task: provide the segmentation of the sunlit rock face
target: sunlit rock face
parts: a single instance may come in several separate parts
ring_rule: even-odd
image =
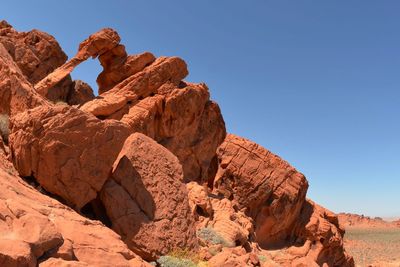
[[[53,37],[40,31],[18,32],[3,20],[0,24],[0,249],[0,266],[151,266],[146,261],[183,263],[182,257],[188,257],[200,265],[219,266],[355,266],[343,247],[343,232],[335,215],[306,198],[308,183],[304,176],[283,159],[251,141],[231,134],[227,135],[224,121],[218,104],[212,101],[207,85],[183,81],[189,73],[185,61],[177,57],[157,57],[148,52],[129,56],[116,30],[105,28],[91,35],[79,45],[76,55],[69,60]],[[100,95],[94,96],[92,89],[82,80],[71,81],[70,74],[76,66],[91,57],[98,58],[103,68],[97,79]]]

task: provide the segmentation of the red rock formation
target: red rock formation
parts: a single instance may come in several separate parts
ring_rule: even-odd
[[[47,262],[46,258],[50,258],[51,263],[54,259],[78,262],[84,266],[110,266],[111,261],[114,266],[149,266],[127,248],[118,235],[97,221],[90,220],[79,215],[71,209],[55,200],[42,194],[27,184],[20,178],[6,172],[0,167],[0,266],[37,266],[38,260]],[[0,155],[0,162],[4,163],[6,159]]]
[[[57,105],[51,108],[39,107],[16,115],[12,121],[12,132],[10,136],[10,147],[13,152],[13,161],[20,175],[24,177],[32,176],[48,191],[61,197],[70,204],[79,209],[95,198],[107,179],[111,170],[112,165],[129,133],[124,124],[112,120],[102,121],[91,115],[74,108],[63,105]]]
[[[139,133],[135,133],[127,139],[114,165],[112,173],[112,179],[107,182],[101,193],[101,199],[112,222],[114,230],[119,233],[130,248],[147,260],[153,260],[162,255],[166,254],[170,251],[179,247],[183,249],[193,249],[196,245],[196,238],[193,218],[190,216],[190,212],[186,189],[183,183],[182,168],[178,160],[173,154],[150,138]]]
[[[347,213],[340,213],[337,215],[341,226],[345,227],[345,228],[349,227],[370,228],[389,228],[398,227],[398,225],[395,221],[393,222],[386,221],[381,218],[376,217],[374,218],[367,216],[355,214]]]
[[[45,99],[35,92],[32,86],[28,81],[10,55],[0,42],[0,113],[3,113],[12,115],[40,105],[41,106],[51,106]]]
[[[214,183],[214,191],[223,194],[224,196],[237,202],[240,208],[247,208],[247,213],[255,220],[257,240],[262,246],[267,247],[281,246],[290,234],[292,228],[300,213],[301,208],[304,202],[308,184],[304,176],[283,160],[262,147],[248,140],[232,135],[228,135],[223,143],[219,148],[217,152],[219,163],[219,168]]]
[[[105,53],[99,56],[99,60],[104,69],[99,75],[97,79],[97,83],[99,87],[99,94],[102,94],[107,91],[111,89],[120,82],[126,78],[133,75],[142,70],[147,66],[154,62],[155,58],[151,53],[147,52],[137,55],[132,55],[128,56],[123,45],[119,45]]]
[[[207,181],[209,168],[217,147],[223,142],[226,132],[224,122],[218,105],[209,100],[209,95],[208,88],[203,84],[185,84],[181,89],[171,84],[166,84],[156,92],[159,93],[152,97],[148,97],[129,109],[128,113],[122,117],[121,121],[129,125],[132,131],[146,134],[167,148],[177,156],[183,166],[185,181]]]
[[[276,248],[285,249],[288,253],[279,259],[270,255],[275,261],[281,264],[286,264],[292,262],[297,258],[301,257],[304,262],[322,265],[326,263],[330,266],[352,266],[355,262],[343,251],[343,237],[344,231],[339,227],[337,218],[334,214],[315,204],[305,199],[308,184],[304,176],[283,160],[255,143],[233,135],[228,135],[226,139],[217,152],[219,163],[219,168],[214,181],[214,191],[238,203],[239,207],[246,208],[246,213],[254,218],[256,240],[263,249]]]
[[[112,29],[106,28],[92,35],[87,39],[82,42],[79,46],[79,49],[76,55],[70,60],[55,70],[38,82],[36,83],[35,88],[42,96],[46,96],[51,88],[55,89],[53,87],[69,75],[77,65],[91,57],[95,58],[96,57],[117,46],[120,41],[119,35]]]
[[[0,112],[11,115],[9,146],[0,139],[0,265],[17,266],[109,266],[147,266],[138,255],[149,261],[180,249],[197,254],[211,266],[339,266],[355,266],[343,248],[343,232],[335,215],[305,198],[308,185],[306,178],[285,161],[255,143],[233,135],[226,136],[225,125],[218,105],[211,101],[207,85],[182,82],[188,73],[186,63],[178,57],[161,57],[156,59],[152,54],[128,55],[117,33],[111,29],[104,29],[92,35],[80,45],[77,55],[66,63],[64,55],[54,38],[38,31],[19,33],[6,23],[0,22]],[[101,95],[95,98],[90,87],[81,81],[72,82],[69,75],[74,67],[90,57],[98,57],[104,69],[97,79]],[[45,194],[53,196],[86,216],[100,220],[105,224],[85,218]],[[60,100],[76,106],[72,107],[62,103],[53,104],[45,99]],[[16,174],[29,180],[34,188],[29,186]],[[36,62],[37,71],[30,63]],[[16,170],[8,160],[12,160]]]
[[[71,105],[81,105],[85,103],[94,99],[95,97],[92,88],[86,83],[80,80],[75,80],[73,83],[71,88],[67,97],[67,103]],[[50,90],[53,91],[55,90]]]

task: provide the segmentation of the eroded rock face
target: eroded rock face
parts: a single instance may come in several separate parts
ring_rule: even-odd
[[[95,198],[107,179],[113,164],[126,138],[130,134],[126,126],[116,121],[101,121],[93,116],[75,108],[64,105],[57,105],[51,108],[39,107],[17,115],[12,122],[12,133],[10,137],[10,145],[14,163],[20,175],[24,177],[33,176],[44,189],[63,198],[66,202],[79,209]]]
[[[3,45],[0,42],[0,114],[14,115],[15,114],[37,106],[51,106],[43,97],[36,93],[32,86],[28,81]]]
[[[126,79],[110,90],[104,93],[98,98],[85,104],[81,109],[96,116],[107,117],[112,115],[122,109],[127,105],[133,106],[139,102],[139,100],[156,93],[157,89],[162,85],[168,82],[175,84],[177,84],[188,74],[186,64],[182,59],[175,57],[168,58],[166,57],[160,57],[151,65],[140,72]]]
[[[354,266],[354,261],[352,257],[347,254],[343,247],[343,238],[344,230],[339,227],[337,216],[331,212],[309,200],[306,200],[303,205],[299,219],[293,229],[293,245],[282,250],[278,251],[262,251],[276,262],[282,265],[303,266]]]
[[[99,94],[102,94],[112,88],[120,82],[126,78],[133,75],[142,70],[147,66],[154,62],[155,58],[151,53],[147,52],[141,54],[128,56],[123,45],[119,45],[103,54],[99,58],[100,63],[103,67],[103,71],[99,75],[97,79],[97,83],[99,87]]]
[[[152,97],[148,97],[129,109],[128,113],[122,117],[121,121],[129,125],[132,131],[143,133],[151,137],[168,149],[177,156],[183,166],[185,181],[197,181],[207,182],[210,165],[217,148],[222,142],[226,134],[225,125],[218,105],[209,100],[209,95],[208,88],[203,84],[187,84],[182,88],[168,84],[157,90],[158,94]]]
[[[36,83],[35,86],[36,91],[43,96],[46,96],[49,92],[50,89],[55,90],[54,86],[67,77],[73,70],[77,66],[82,62],[86,60],[91,57],[95,58],[113,48],[120,42],[120,38],[116,31],[109,28],[105,28],[93,34],[87,39],[82,42],[79,46],[78,52],[74,57],[64,64],[60,66],[48,75]]]
[[[149,52],[138,55],[127,55],[117,33],[111,29],[103,29],[82,42],[75,57],[66,63],[62,52],[54,38],[38,31],[19,33],[5,22],[0,22],[0,112],[11,115],[11,133],[8,146],[0,140],[0,266],[111,266],[148,266],[137,254],[149,261],[178,249],[197,253],[212,266],[354,266],[352,259],[343,249],[343,232],[335,215],[305,198],[308,184],[304,176],[285,161],[255,143],[233,135],[226,136],[225,125],[218,105],[211,100],[207,86],[182,81],[188,73],[186,63],[178,57],[155,57]],[[80,81],[72,81],[69,75],[73,68],[90,57],[98,57],[104,69],[97,79],[101,95],[95,98],[90,86]],[[107,229],[102,223],[84,218],[66,206],[43,194],[50,194],[83,214],[99,219],[116,232]],[[20,175],[34,185],[35,189],[25,184],[8,160],[12,160]],[[60,100],[76,107],[70,107],[64,103],[52,104],[45,99]]]
[[[65,63],[67,59],[67,57],[54,37],[44,32],[37,30],[32,30],[28,32],[19,32],[6,22],[2,21],[0,24],[0,43],[2,43],[21,71],[22,73],[31,84],[37,83],[51,73],[58,67]],[[59,101],[65,101],[72,83],[71,77],[69,75],[54,85],[54,90],[43,96],[54,102]]]
[[[134,133],[127,139],[114,165],[112,173],[112,179],[105,184],[100,196],[108,215],[112,222],[114,230],[119,233],[130,248],[145,259],[152,260],[158,256],[163,255],[175,248],[192,249],[196,247],[194,220],[191,216],[186,189],[183,183],[182,168],[178,160],[173,154],[150,138],[140,133]]]
[[[214,183],[214,191],[236,201],[241,208],[246,208],[248,213],[255,221],[257,241],[265,248],[283,245],[300,213],[305,197],[308,186],[307,181],[303,175],[285,161],[264,148],[248,140],[229,134],[217,152],[219,163],[219,168]]]
[[[17,176],[12,175],[13,171],[6,171],[0,166],[0,266],[35,266],[44,259],[48,258],[59,261],[63,260],[81,264],[75,266],[110,266],[110,261],[115,266],[149,266],[127,248],[118,235],[99,222],[90,220],[81,216],[68,207],[49,197],[42,194],[30,186]],[[0,154],[0,162],[8,161]]]

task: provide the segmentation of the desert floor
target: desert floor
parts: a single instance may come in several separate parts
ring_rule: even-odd
[[[356,266],[400,266],[400,228],[346,228],[345,241],[346,250],[355,258]]]

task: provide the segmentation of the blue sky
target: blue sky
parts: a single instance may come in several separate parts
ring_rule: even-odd
[[[130,54],[151,50],[155,55],[180,56],[189,64],[189,81],[208,83],[213,98],[220,104],[228,131],[251,139],[281,156],[306,175],[310,183],[308,197],[336,212],[344,211],[376,216],[400,216],[400,32],[400,1],[341,0],[335,1],[289,1],[285,0],[241,1],[228,0],[214,1],[45,1],[6,1],[1,4],[0,16],[19,30],[41,29],[55,36],[67,54],[73,57],[79,43],[90,34],[104,27],[112,27],[118,31]],[[99,63],[95,60],[83,63],[74,72],[72,77],[89,82],[94,88],[97,74],[101,71]]]

